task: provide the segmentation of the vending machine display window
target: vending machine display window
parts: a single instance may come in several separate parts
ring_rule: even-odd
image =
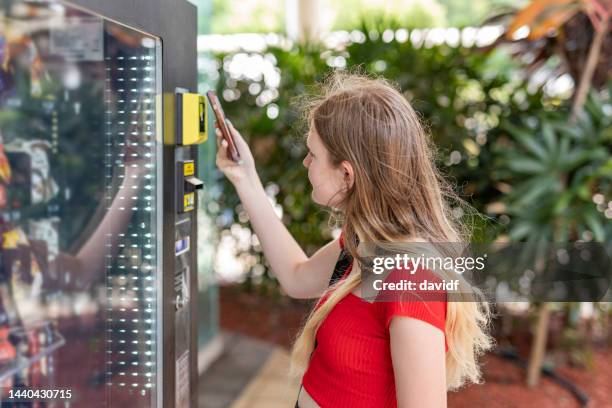
[[[22,402],[42,406],[64,406],[61,399],[76,407],[137,407],[158,406],[160,317],[162,206],[161,62],[162,48],[160,38],[105,18],[80,7],[54,1],[5,1],[0,4],[0,388],[0,401],[8,402],[15,390],[61,390],[63,397],[56,395],[52,404],[31,392],[22,394]]]

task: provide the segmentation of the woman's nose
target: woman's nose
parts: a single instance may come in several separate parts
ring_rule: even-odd
[[[309,165],[309,157],[307,154],[303,160],[303,164],[307,169]]]

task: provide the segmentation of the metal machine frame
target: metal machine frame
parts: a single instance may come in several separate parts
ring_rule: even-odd
[[[177,258],[175,254],[175,237],[177,233],[176,222],[189,220],[192,249],[196,248],[197,234],[196,210],[178,215],[176,195],[177,169],[176,163],[180,160],[196,160],[196,146],[163,145],[162,183],[163,207],[162,279],[158,301],[161,312],[158,339],[158,363],[160,367],[158,374],[157,405],[161,407],[171,407],[176,405],[176,370],[178,357],[187,355],[189,359],[189,406],[197,407],[197,328],[196,303],[197,294],[196,271],[197,259],[195,250],[188,251],[192,273],[188,274],[189,301],[179,310],[175,293],[175,271],[177,267]],[[179,89],[195,92],[197,86],[197,8],[186,0],[72,0],[67,3],[97,14],[105,18],[158,37],[162,43],[161,73],[163,94],[173,94]],[[157,137],[161,144],[163,137]],[[169,107],[163,106],[164,111]]]

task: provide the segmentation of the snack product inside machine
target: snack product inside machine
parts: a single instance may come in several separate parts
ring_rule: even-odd
[[[195,406],[196,376],[195,279],[196,200],[202,184],[195,173],[197,145],[207,139],[207,108],[205,99],[195,93],[196,81],[196,9],[186,1],[137,0],[126,3],[121,0],[83,0],[74,2],[9,0],[0,6],[0,401],[18,406],[78,406],[96,407]]]

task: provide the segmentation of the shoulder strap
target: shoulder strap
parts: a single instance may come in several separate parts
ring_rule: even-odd
[[[345,275],[345,273],[351,264],[352,258],[349,253],[345,249],[343,243],[343,238],[341,234],[340,239],[341,252],[338,259],[336,263],[328,286],[332,285]],[[315,341],[314,348],[316,348],[318,344],[316,337],[315,336]]]
[[[346,250],[342,247],[340,255],[337,261],[328,286],[334,285],[333,284],[343,277],[346,271],[349,267],[352,261],[352,258]]]
[[[351,265],[352,258],[341,245],[342,249],[333,271],[330,281],[328,285],[329,286],[333,285],[336,282],[343,276],[347,269]],[[315,336],[315,340],[314,349],[319,344]]]
[[[353,260],[351,255],[347,252],[344,246],[344,238],[342,233],[339,238],[340,248],[341,246],[341,252],[335,266],[328,286],[332,285],[336,282],[343,277],[346,271],[350,266]]]

